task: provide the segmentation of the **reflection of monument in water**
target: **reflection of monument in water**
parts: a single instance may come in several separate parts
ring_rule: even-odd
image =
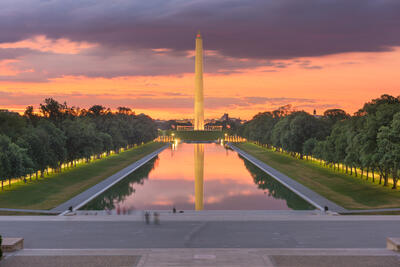
[[[197,144],[194,144],[194,161],[195,183],[195,210],[203,210],[203,189],[204,167],[204,144],[199,143],[195,143]]]

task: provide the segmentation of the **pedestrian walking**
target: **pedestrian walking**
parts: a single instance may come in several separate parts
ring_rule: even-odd
[[[154,224],[159,225],[160,224],[159,213],[158,212],[154,212],[153,216],[154,218]]]
[[[150,216],[149,212],[146,211],[144,215],[145,219],[145,223],[148,224],[150,223]]]

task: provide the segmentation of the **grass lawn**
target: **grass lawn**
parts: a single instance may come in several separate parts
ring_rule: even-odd
[[[0,216],[55,216],[52,214],[42,213],[24,212],[6,211],[0,211]]]
[[[196,141],[213,141],[224,137],[224,132],[220,131],[174,131],[168,130],[170,131],[164,131],[164,134],[169,135],[173,133],[175,137],[181,139],[179,140]]]
[[[234,144],[239,148],[245,151],[274,168],[290,177],[330,200],[347,209],[365,209],[388,208],[400,208],[400,190],[392,190],[390,186],[384,187],[365,180],[341,173],[335,172],[328,168],[322,166],[315,162],[307,161],[293,158],[293,157],[266,149],[251,143]]]
[[[35,180],[26,184],[22,182],[14,184],[9,188],[5,187],[3,192],[0,191],[0,208],[41,209],[50,209],[55,207],[103,180],[146,155],[162,147],[165,143],[156,143],[152,142],[120,153],[121,154],[114,154],[106,158],[97,160],[88,164],[84,164],[64,171],[58,174],[53,174],[43,179]]]
[[[360,212],[354,213],[344,213],[340,215],[400,215],[400,211],[383,211],[381,212],[366,212],[358,213]]]

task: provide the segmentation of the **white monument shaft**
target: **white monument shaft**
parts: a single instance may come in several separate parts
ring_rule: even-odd
[[[203,49],[202,38],[199,31],[196,37],[196,43],[195,50],[196,48],[195,61],[195,94],[194,115],[194,130],[204,130],[204,106],[203,83]]]

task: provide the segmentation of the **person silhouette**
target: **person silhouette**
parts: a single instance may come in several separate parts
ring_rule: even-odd
[[[153,216],[154,218],[154,224],[159,225],[160,223],[159,217],[159,213],[158,212],[154,212]]]
[[[148,224],[150,223],[150,216],[149,212],[146,211],[144,215],[145,219],[145,223]]]

